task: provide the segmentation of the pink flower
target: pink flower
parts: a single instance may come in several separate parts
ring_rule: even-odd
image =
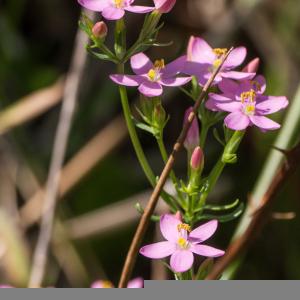
[[[184,69],[184,73],[196,76],[200,85],[204,86],[207,81],[211,76],[215,69],[218,68],[221,63],[223,57],[227,52],[227,48],[212,48],[201,38],[192,36],[190,39],[187,52],[187,62]],[[233,50],[229,55],[214,80],[214,84],[220,82],[222,78],[243,79],[250,79],[254,77],[255,73],[233,71],[231,70],[242,64],[246,56],[246,47],[238,47]]]
[[[101,280],[97,280],[99,281],[95,281],[91,286],[91,288],[114,288],[113,284],[109,281]],[[144,282],[143,278],[139,277],[136,278],[128,282],[127,288],[143,288],[144,284]]]
[[[152,11],[156,8],[153,7],[132,5],[134,1],[135,0],[78,0],[79,4],[86,8],[87,9],[94,11],[101,12],[103,17],[109,20],[116,20],[121,19],[124,15],[126,10],[127,11],[128,11],[136,13],[147,13]]]
[[[189,151],[193,151],[195,147],[197,147],[199,144],[199,126],[198,124],[197,117],[195,117],[187,134],[186,138],[184,142],[184,147]],[[188,118],[190,114],[193,111],[193,107],[189,107],[185,112],[184,119],[184,126],[187,122]]]
[[[161,13],[166,13],[170,12],[176,3],[176,0],[154,0],[155,8]]]
[[[174,272],[184,272],[188,270],[192,267],[194,260],[194,254],[196,254],[207,257],[218,257],[223,255],[224,251],[205,245],[200,244],[213,235],[217,228],[218,222],[215,220],[210,221],[198,227],[190,232],[190,227],[188,224],[184,224],[173,215],[165,214],[160,218],[160,226],[161,232],[166,241],[156,243],[144,246],[140,250],[140,254],[153,259],[159,259],[167,257],[171,255],[170,261],[170,265]]]
[[[110,78],[116,83],[121,85],[130,86],[139,86],[138,90],[144,95],[148,97],[153,97],[162,95],[163,90],[163,86],[171,86],[171,87],[184,85],[191,80],[191,77],[175,77],[182,69],[184,65],[185,61],[185,57],[183,56],[166,65],[164,63],[164,59],[156,60],[154,65],[150,60],[144,53],[139,53],[133,56],[132,56],[130,61],[132,69],[136,75],[126,75],[118,74],[110,75]]]
[[[107,33],[108,33],[108,29],[106,24],[104,23],[106,22],[101,21],[96,23],[95,24],[92,29],[92,31],[93,35],[97,38],[102,38],[106,37]]]
[[[267,96],[263,95],[266,88],[265,78],[262,76],[257,76],[252,80],[247,80],[239,83],[231,80],[224,80],[218,85],[223,94],[210,93],[208,101],[206,103],[206,107],[211,110],[218,111],[225,111],[230,113],[224,120],[226,126],[231,129],[236,130],[243,130],[250,126],[255,125],[263,131],[270,130],[274,130],[280,128],[280,124],[279,124],[264,116],[274,113],[287,107],[288,101],[285,96]]]

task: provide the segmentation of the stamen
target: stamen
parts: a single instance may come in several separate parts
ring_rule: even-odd
[[[215,48],[214,47],[213,52],[219,57],[226,54],[228,51],[228,49],[226,48]]]
[[[179,233],[181,230],[182,229],[186,230],[187,232],[191,232],[191,228],[188,224],[182,223],[181,223],[177,225],[177,229]]]
[[[259,91],[262,89],[261,84],[258,82],[254,80],[255,81],[250,81],[250,82],[254,88],[258,90]]]
[[[157,74],[156,70],[152,69],[150,69],[148,73],[148,76],[151,81],[155,81]]]
[[[221,59],[218,59],[214,60],[213,64],[214,68],[218,68],[220,65],[222,61]]]
[[[161,60],[156,60],[154,64],[154,66],[155,68],[160,70],[164,68],[165,68],[165,64],[164,59],[159,59]]]
[[[256,94],[255,90],[252,89],[249,91],[241,93],[240,98],[241,96],[241,102],[243,103],[247,100],[249,100],[251,102],[255,102]]]
[[[124,0],[114,0],[115,6],[117,8],[122,8],[123,6],[123,4]]]

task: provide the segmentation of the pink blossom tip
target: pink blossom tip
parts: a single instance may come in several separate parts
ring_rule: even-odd
[[[202,150],[199,146],[195,148],[191,157],[190,164],[192,169],[194,170],[198,170],[202,169],[204,161],[204,155]]]
[[[248,63],[242,70],[242,72],[252,73],[256,73],[259,67],[260,63],[260,59],[257,57],[255,58]]]
[[[184,142],[184,147],[189,151],[191,151],[199,145],[199,127],[197,119],[197,117],[195,116],[192,123],[190,128],[187,134],[186,138]],[[188,117],[189,119],[190,114],[193,110],[193,108],[191,107],[187,109],[184,116],[184,126],[188,121]]]
[[[102,38],[106,37],[107,33],[108,33],[108,29],[106,24],[104,23],[106,22],[101,21],[96,23],[95,24],[92,29],[92,31],[93,35],[97,38]]]
[[[166,13],[170,12],[176,3],[176,0],[154,0],[155,8],[161,13]]]

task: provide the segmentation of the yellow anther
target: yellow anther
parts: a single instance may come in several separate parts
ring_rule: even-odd
[[[226,54],[228,50],[227,48],[214,48],[213,51],[217,56],[221,56]]]
[[[185,239],[181,237],[180,237],[177,242],[178,244],[181,248],[185,248],[187,246],[187,242],[186,239]]]
[[[148,73],[148,76],[151,81],[155,81],[157,74],[157,73],[154,69],[150,69]]]
[[[160,70],[164,68],[165,66],[165,64],[164,59],[159,59],[161,60],[156,60],[154,64],[154,66],[155,68]]]
[[[259,92],[261,89],[262,88],[260,83],[256,81],[250,81],[250,82],[254,88],[258,90]]]
[[[240,98],[241,96],[241,102],[243,103],[247,100],[251,101],[249,102],[254,102],[255,100],[256,94],[255,90],[252,89],[249,91],[241,93]]]
[[[255,107],[252,103],[251,105],[247,105],[244,109],[244,112],[248,115],[252,115],[253,114],[255,110]]]
[[[177,225],[177,229],[179,233],[181,230],[182,229],[187,230],[185,231],[190,232],[191,231],[191,227],[187,224],[183,223],[181,223]]]
[[[123,6],[123,4],[124,0],[114,0],[115,4],[115,7],[118,8],[122,8]]]
[[[104,288],[113,288],[113,286],[111,282],[106,280],[102,282],[103,289]]]

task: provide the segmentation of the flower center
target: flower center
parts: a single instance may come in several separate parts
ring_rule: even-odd
[[[114,0],[115,7],[118,8],[122,8],[124,5],[124,0]]]
[[[103,288],[113,288],[113,286],[111,282],[107,280],[103,281],[102,284]]]
[[[241,102],[243,103],[248,102],[252,103],[255,102],[256,94],[255,90],[254,89],[250,89],[250,91],[245,92],[241,93],[240,98],[241,96]]]
[[[254,115],[255,111],[255,104],[253,103],[250,103],[246,104],[243,110],[245,114],[249,116],[250,115]]]
[[[177,229],[179,233],[182,229],[183,229],[187,231],[188,232],[192,231],[191,230],[191,228],[188,224],[182,223],[181,223],[177,225]]]
[[[182,237],[180,237],[177,242],[180,247],[180,248],[185,249],[188,247],[188,241]]]
[[[154,64],[154,68],[149,70],[148,74],[147,74],[149,78],[151,81],[155,81],[159,80],[160,76],[160,71],[165,68],[165,66],[164,59],[159,59],[161,60],[156,60]]]

